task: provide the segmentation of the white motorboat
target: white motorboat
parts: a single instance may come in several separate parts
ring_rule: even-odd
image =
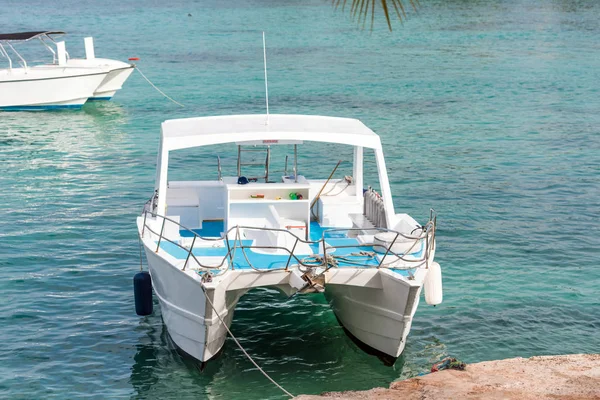
[[[394,360],[403,352],[423,286],[428,304],[438,304],[442,301],[440,265],[434,262],[436,218],[431,210],[428,221],[423,226],[406,214],[395,212],[381,143],[378,135],[356,119],[300,115],[236,115],[169,120],[163,122],[158,158],[155,192],[136,221],[144,248],[154,292],[158,298],[164,322],[172,339],[180,349],[202,362],[213,358],[222,348],[239,299],[250,289],[258,287],[276,288],[287,295],[310,292],[323,292],[339,321],[354,340],[376,354]],[[219,157],[214,180],[175,181],[167,179],[171,152],[212,145],[216,151],[231,148],[231,144],[237,144],[237,175],[223,176]],[[309,178],[311,165],[326,163],[321,157],[304,166],[298,165],[298,153],[305,142],[329,143],[352,148],[352,177],[333,179],[338,163],[329,177]],[[381,194],[370,188],[364,189],[363,159],[366,154],[375,158],[379,186]],[[293,154],[293,167],[290,175],[286,170],[279,174],[272,172],[271,150],[288,151]],[[261,177],[248,177],[250,155],[260,153]]]
[[[84,38],[86,58],[82,59],[70,58],[66,62],[69,67],[96,67],[110,70],[107,75],[96,90],[93,95],[89,100],[111,100],[117,90],[120,90],[133,71],[135,65],[116,60],[95,57],[94,45],[92,36]]]
[[[0,69],[0,110],[29,110],[63,108],[80,108],[94,93],[110,72],[107,68],[99,67],[71,67],[67,65],[67,56],[64,42],[56,42],[57,65],[40,65],[30,66],[17,50],[13,47],[13,43],[25,42],[51,34],[62,34],[62,32],[28,32],[8,34],[0,34],[0,53],[8,62],[8,68]],[[9,53],[9,49],[18,59],[21,67],[13,67],[13,63]]]

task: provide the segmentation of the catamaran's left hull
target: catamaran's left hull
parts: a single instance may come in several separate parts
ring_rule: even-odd
[[[145,251],[152,280],[152,284],[160,305],[163,320],[172,339],[179,348],[196,359],[203,362],[208,360],[218,353],[225,341],[227,332],[224,326],[212,311],[199,282],[170,263],[145,245]],[[230,313],[225,307],[219,310],[221,316],[229,327],[233,317],[233,306]]]
[[[270,287],[277,288],[288,294],[294,293],[303,283],[298,271],[274,271],[267,274],[254,271],[229,270],[218,282],[206,283],[203,290],[200,275],[189,267],[184,271],[182,270],[184,261],[175,259],[163,251],[155,252],[156,244],[151,240],[145,239],[143,242],[154,291],[159,301],[163,320],[172,339],[181,350],[202,362],[208,361],[221,350],[227,335],[227,329],[231,324],[236,306],[241,296],[254,287]],[[209,295],[210,303],[205,297]]]

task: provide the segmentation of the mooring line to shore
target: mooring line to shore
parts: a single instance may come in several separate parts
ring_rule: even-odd
[[[140,74],[152,87],[166,98],[172,102],[180,106],[181,107],[185,107],[184,105],[178,102],[166,94],[152,83],[139,68],[137,65],[134,67]]]
[[[246,356],[259,371],[269,380],[282,391],[291,398],[296,397],[290,393],[267,374],[252,358],[243,347],[237,339],[232,333],[225,322],[216,309],[209,297],[203,284],[201,282],[201,287],[205,295],[206,299],[218,318],[224,326],[228,333]]]

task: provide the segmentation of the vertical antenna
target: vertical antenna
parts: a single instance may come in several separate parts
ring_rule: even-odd
[[[266,125],[268,125],[269,121],[269,109],[268,92],[268,88],[267,69],[266,48],[265,36],[265,32],[263,30],[263,43],[264,65],[265,84],[266,100]]]

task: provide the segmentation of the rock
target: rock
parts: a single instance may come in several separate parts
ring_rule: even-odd
[[[392,383],[389,389],[379,388],[357,392],[337,392],[325,393],[320,396],[304,395],[296,398],[300,400],[315,400],[319,399],[340,400],[374,399],[379,400],[432,400],[453,398],[468,399],[501,399],[530,400],[553,399],[569,400],[600,399],[600,354],[589,355],[579,354],[559,356],[539,356],[526,359],[518,358],[469,364],[466,371],[446,370]]]

